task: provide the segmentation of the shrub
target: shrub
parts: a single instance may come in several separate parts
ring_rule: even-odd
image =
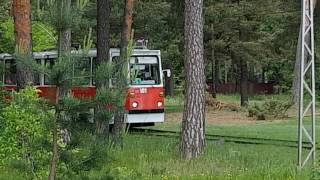
[[[222,110],[222,109],[234,111],[239,111],[240,107],[235,104],[231,103],[223,102],[220,101],[215,98],[211,97],[213,96],[207,92],[206,92],[205,96],[205,100],[206,106],[210,107],[215,110]]]
[[[0,115],[0,165],[9,165],[22,171],[29,172],[37,173],[38,168],[46,166],[49,156],[49,154],[45,147],[48,142],[50,133],[47,132],[46,123],[49,117],[49,115],[43,109],[43,102],[38,98],[36,89],[32,87],[27,87],[27,88],[18,92],[13,92],[11,101],[9,105],[3,109]],[[20,167],[23,163],[25,167]]]
[[[248,116],[251,117],[255,117],[259,120],[263,120],[271,118],[283,118],[288,116],[287,113],[288,109],[292,106],[292,103],[287,101],[281,101],[273,99],[271,99],[258,104],[260,103],[255,103],[251,105],[249,105],[248,110]]]

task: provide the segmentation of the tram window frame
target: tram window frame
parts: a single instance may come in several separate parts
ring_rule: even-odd
[[[72,71],[73,78],[75,81],[73,82],[77,82],[79,83],[74,85],[79,86],[92,86],[93,84],[93,58],[91,57],[84,57],[74,62],[77,64],[73,64],[73,73]],[[78,69],[80,73],[76,72],[77,69],[75,68],[80,68]],[[80,74],[84,72],[84,75]],[[76,66],[76,65],[81,65],[77,67]],[[84,82],[81,82],[82,81]]]
[[[14,59],[4,59],[3,76],[3,84],[6,85],[17,85],[17,73],[16,64]],[[8,83],[7,78],[8,76],[7,75],[8,69],[10,73],[9,78],[10,82],[11,80],[11,83]],[[9,67],[7,67],[8,62],[10,63]]]
[[[52,58],[47,58],[43,59],[44,61],[43,65],[47,68],[52,69],[53,65],[54,66],[56,59]],[[48,85],[46,86],[54,85],[51,81],[50,83],[50,78],[46,75],[44,75],[43,78],[43,85]],[[47,66],[47,62],[49,62],[48,64]]]
[[[128,83],[132,86],[146,86],[151,85],[153,86],[160,85],[162,80],[161,78],[160,65],[160,61],[158,56],[152,55],[135,55],[137,56],[132,56],[130,57],[129,66],[129,76],[130,82]],[[149,68],[149,72],[147,73],[150,73],[148,77],[150,78],[152,77],[155,79],[151,79],[155,82],[153,83],[148,83],[147,80],[143,83],[139,83],[135,82],[137,80],[133,80],[132,73],[133,73],[132,70],[139,70],[135,72],[137,76],[138,74],[136,73],[140,72],[140,70],[132,67],[137,67],[141,66],[142,67],[143,65],[145,70],[147,66]],[[142,61],[145,60],[142,58],[155,58],[156,62],[157,63],[151,63]],[[136,77],[135,79],[140,79]],[[141,58],[143,59],[139,59],[139,57]],[[133,63],[131,62],[134,61]]]
[[[97,61],[97,58],[95,57],[90,57],[91,59],[91,75],[92,73],[91,78],[91,86],[96,86],[96,73],[97,63],[96,65]]]
[[[110,77],[109,82],[109,86],[112,87],[116,87],[117,81],[117,80],[118,79],[114,78],[116,71],[113,69],[119,69],[120,67],[120,64],[117,64],[118,61],[120,61],[120,56],[118,55],[116,56],[112,56],[111,61],[111,62],[113,66],[113,67]],[[118,65],[119,67],[117,67]],[[127,83],[129,83],[128,81]]]
[[[161,72],[161,68],[159,56],[155,55],[132,55],[130,58],[128,65],[128,75],[127,84],[130,86],[156,86],[161,84],[162,83]],[[149,65],[149,68],[152,68],[151,73],[155,71],[154,70],[153,67],[156,67],[155,74],[156,77],[155,82],[154,84],[148,83],[134,84],[131,76],[132,76],[132,72],[131,72],[133,64],[134,65]],[[136,61],[143,61],[138,59],[141,58],[155,58],[156,62],[157,63],[136,63]],[[112,74],[110,79],[109,82],[112,87],[116,86],[116,79],[111,77],[113,76],[113,74]],[[111,61],[113,63],[114,63],[120,60],[120,56],[112,56]],[[135,62],[133,63],[131,63],[131,61],[133,58]],[[151,66],[153,65],[153,64],[157,66]],[[116,66],[119,64],[115,64]]]
[[[41,73],[37,72],[34,72],[34,81],[36,86],[40,86],[41,84]],[[35,59],[35,62],[40,65],[43,64],[41,63],[42,59]]]

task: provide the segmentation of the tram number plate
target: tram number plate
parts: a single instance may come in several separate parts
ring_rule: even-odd
[[[146,94],[147,92],[147,88],[140,88],[140,93],[142,94]]]

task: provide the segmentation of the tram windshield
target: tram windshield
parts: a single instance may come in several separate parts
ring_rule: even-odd
[[[159,61],[157,57],[155,56],[132,56],[130,60],[130,77],[131,85],[156,85],[160,84],[160,76]]]

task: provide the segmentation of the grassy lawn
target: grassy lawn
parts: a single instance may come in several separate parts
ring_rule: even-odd
[[[266,121],[267,122],[259,121],[251,123],[221,123],[217,124],[209,123],[206,124],[206,133],[209,134],[217,135],[238,136],[242,137],[265,138],[269,139],[292,140],[297,140],[297,119],[288,119],[290,120]],[[148,128],[154,129],[180,131],[181,126],[181,122],[170,122],[168,123],[158,124],[155,126]],[[317,132],[320,132],[320,126],[317,124]],[[320,134],[317,134],[317,139],[320,143]]]
[[[297,117],[289,117],[291,118],[283,119],[279,120],[279,119],[264,121],[254,121],[241,123],[241,121],[237,122],[215,123],[206,122],[206,133],[211,134],[221,135],[238,136],[245,137],[266,138],[286,140],[297,140]],[[166,113],[175,113],[182,112],[183,108],[183,103],[181,97],[177,97],[175,98],[171,98],[166,101]],[[162,124],[158,124],[152,128],[156,129],[167,130],[180,131],[181,125],[181,119],[178,119],[175,121],[166,122]],[[285,100],[289,100],[289,96],[285,95],[259,95],[257,96],[251,97],[250,102],[258,102],[270,98]],[[237,103],[240,99],[239,95],[219,95],[218,99],[224,102]],[[210,111],[207,115],[211,116],[215,116],[215,111]],[[316,126],[316,131],[320,133],[320,125]],[[311,120],[307,118],[305,122],[306,124],[310,124]],[[320,143],[320,134],[317,134],[317,138]],[[290,110],[294,112],[291,114],[295,114],[295,108]],[[226,115],[229,111],[225,111]]]
[[[133,179],[211,179],[237,179],[241,180],[276,179],[308,179],[311,174],[310,168],[301,172],[297,172],[295,164],[296,158],[296,150],[293,148],[279,147],[264,145],[242,145],[231,143],[222,144],[217,144],[211,141],[207,143],[205,154],[199,158],[192,161],[181,160],[177,154],[178,139],[172,138],[154,137],[150,137],[142,135],[128,135],[125,139],[125,145],[123,151],[112,151],[110,156],[114,158],[110,166],[119,167]]]
[[[296,165],[297,159],[297,148],[281,146],[269,145],[240,144],[227,142],[206,141],[206,146],[204,154],[198,158],[190,161],[183,160],[179,156],[178,149],[179,139],[176,137],[170,137],[150,136],[140,133],[125,134],[123,150],[113,149],[107,150],[108,157],[106,161],[102,163],[102,168],[82,172],[91,175],[97,179],[117,179],[122,180],[133,179],[186,180],[204,180],[208,179],[219,180],[223,180],[227,179],[234,180],[302,180],[311,179],[312,175],[312,169],[309,165],[301,171],[297,171]],[[218,120],[209,116],[206,125],[206,133],[210,134],[246,137],[293,140],[297,140],[297,125],[296,118],[292,117],[284,120],[263,121],[247,120],[244,112],[232,112],[224,110],[222,111],[209,111],[206,115],[215,117],[219,116]],[[166,118],[171,117],[164,123],[147,128],[166,130],[180,131],[181,121],[181,112],[183,108],[182,97],[168,98],[166,104]],[[238,96],[232,95],[230,96],[218,96],[225,102],[229,102],[234,103],[238,101]],[[12,174],[16,174],[16,172],[1,172],[0,168],[0,179],[12,179]],[[252,98],[252,101],[261,101],[265,98],[277,98],[277,96],[259,96]],[[14,179],[24,179],[16,175]],[[287,96],[279,96],[278,98],[285,99]],[[317,126],[317,131],[320,132],[320,126]],[[318,135],[318,140],[320,140],[320,136]]]
[[[220,144],[213,141],[207,141],[205,154],[199,158],[192,161],[185,161],[179,158],[178,153],[178,145],[179,139],[175,138],[166,137],[146,136],[142,134],[128,134],[125,138],[125,148],[121,151],[112,151],[111,156],[115,158],[111,164],[115,167],[122,167],[122,171],[126,171],[133,177],[140,179],[242,179],[246,180],[269,179],[310,179],[311,175],[311,166],[302,171],[296,171],[297,148],[293,148],[269,145],[250,145],[230,143],[226,143]],[[211,134],[235,136],[291,140],[297,140],[297,126],[296,117],[283,120],[265,121],[240,122],[212,123],[206,123],[206,133]],[[166,99],[166,113],[181,113],[183,108],[182,97]],[[180,131],[181,119],[175,121],[169,121],[149,128],[156,129]],[[222,96],[223,101],[235,102],[238,96]],[[255,101],[262,101],[267,96],[258,96],[251,99]],[[285,99],[288,96],[282,96],[277,98]],[[320,126],[317,126],[317,130],[320,130]],[[320,136],[318,134],[318,141]]]

